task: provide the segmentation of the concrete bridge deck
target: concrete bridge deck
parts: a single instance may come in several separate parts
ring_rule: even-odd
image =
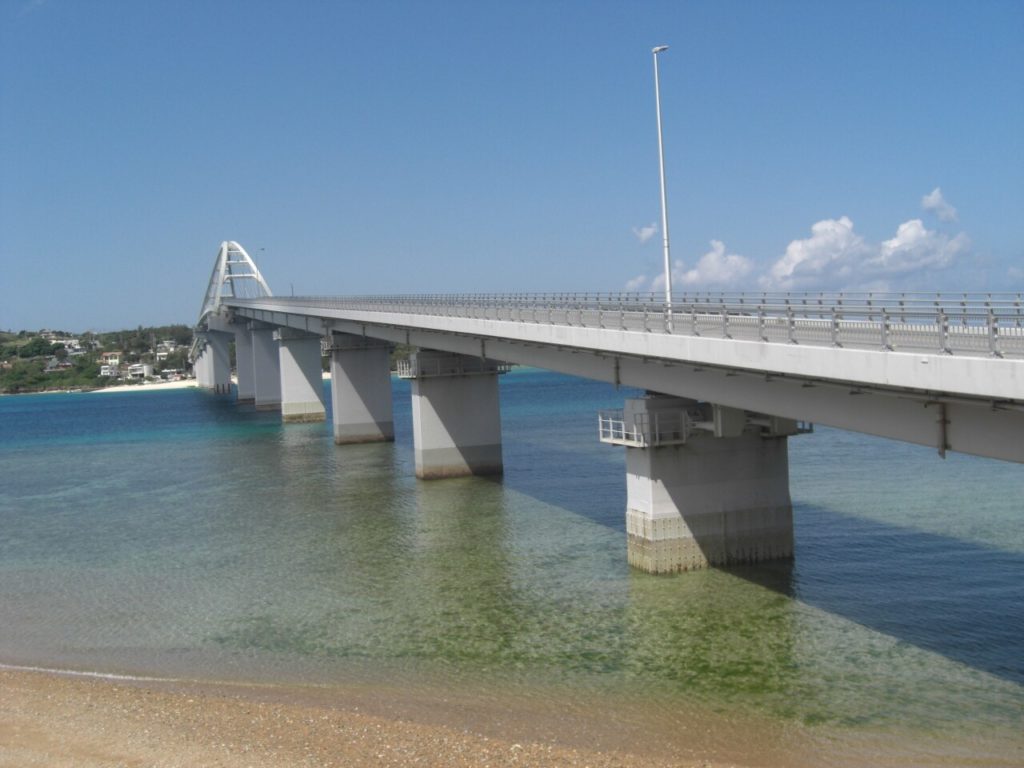
[[[757,303],[756,296],[681,302],[674,306],[670,331],[664,305],[614,296],[497,296],[331,298],[309,297],[226,299],[224,305],[234,316],[321,335],[337,332],[554,370],[575,375],[937,447],[1024,463],[1024,318],[1019,297],[979,306],[960,297],[923,301],[821,303],[801,297]]]

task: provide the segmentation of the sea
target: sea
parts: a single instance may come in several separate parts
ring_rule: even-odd
[[[409,382],[393,378],[396,442],[335,447],[328,423],[283,425],[279,416],[196,390],[0,396],[0,665],[145,680],[243,684],[359,703],[367,711],[502,735],[686,759],[719,759],[747,765],[1024,765],[1024,467],[880,439],[821,427],[788,441],[796,544],[794,560],[654,577],[626,565],[624,449],[599,443],[596,413],[639,393],[536,369],[515,369],[500,384],[505,476],[421,481],[414,476]]]

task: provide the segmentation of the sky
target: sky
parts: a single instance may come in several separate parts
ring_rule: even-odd
[[[0,329],[107,330],[196,320],[219,244],[235,239],[254,257],[275,293],[333,295],[397,293],[662,290],[664,284],[652,46],[670,45],[659,57],[674,291],[799,290],[1024,291],[1024,2],[1020,0],[897,2],[512,0],[335,2],[306,0],[0,0]]]

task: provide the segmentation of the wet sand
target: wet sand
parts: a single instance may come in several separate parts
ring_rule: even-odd
[[[167,684],[65,676],[47,672],[0,670],[0,767],[42,766],[88,768],[112,766],[221,766],[225,768],[303,766],[577,766],[633,768],[671,766],[718,768],[735,763],[661,757],[536,741],[504,739],[473,729],[368,714],[341,692],[310,698],[285,689],[188,683]]]

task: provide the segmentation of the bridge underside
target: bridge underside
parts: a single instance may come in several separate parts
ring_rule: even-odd
[[[250,307],[234,307],[234,315],[319,334],[332,332],[542,368],[621,385],[890,438],[935,448],[941,455],[950,450],[986,457],[1024,463],[1024,404],[1018,401],[994,400],[867,384],[819,376],[807,376],[651,356],[619,354],[600,349],[525,342],[501,338],[271,311]],[[922,364],[928,362],[927,356],[906,354]]]

